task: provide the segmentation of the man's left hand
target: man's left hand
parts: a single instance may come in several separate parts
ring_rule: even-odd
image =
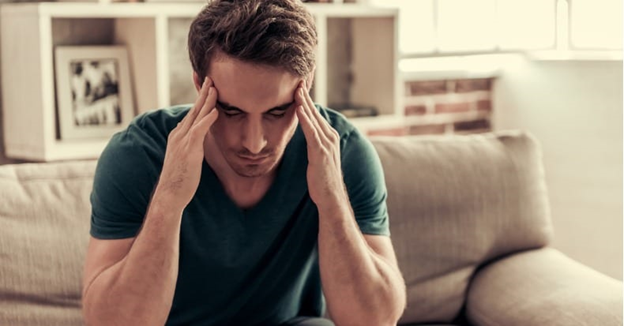
[[[320,114],[308,93],[306,83],[302,82],[296,92],[296,113],[307,141],[308,162],[307,177],[308,187],[310,196],[319,209],[330,209],[342,207],[348,200],[348,195],[344,184],[341,167],[340,144],[340,137],[338,133]]]

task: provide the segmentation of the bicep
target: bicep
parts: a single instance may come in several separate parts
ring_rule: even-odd
[[[123,260],[129,252],[134,242],[135,238],[116,239],[110,240],[108,239],[104,240],[91,237],[88,246],[85,260],[83,280],[83,296],[94,280],[103,272]]]

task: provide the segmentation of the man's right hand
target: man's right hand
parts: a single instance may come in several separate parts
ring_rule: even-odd
[[[169,133],[162,171],[157,185],[140,231],[134,238],[107,240],[91,237],[85,262],[83,297],[83,312],[87,325],[164,325],[172,306],[178,274],[179,262],[179,249],[182,212],[194,196],[200,181],[204,154],[203,140],[218,117],[218,112],[215,108],[217,96],[217,92],[211,80],[205,79],[195,104],[177,126]]]
[[[163,168],[153,197],[158,197],[159,204],[165,204],[167,208],[180,212],[189,204],[199,185],[204,157],[204,149],[203,145],[205,137],[212,125],[218,119],[218,112],[215,108],[217,97],[217,92],[213,85],[212,80],[206,77],[194,106],[170,133],[168,139]]]

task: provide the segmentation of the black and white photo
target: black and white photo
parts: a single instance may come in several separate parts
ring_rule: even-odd
[[[73,115],[74,125],[78,126],[99,125],[119,125],[121,122],[121,114],[119,104],[119,89],[117,76],[118,64],[117,60],[78,60],[71,62],[70,66],[71,72],[70,81],[72,93]]]
[[[56,52],[57,105],[60,131],[59,136],[60,140],[86,138],[106,138],[124,127],[134,114],[128,65],[127,52],[123,46],[82,46],[80,47],[57,47]]]

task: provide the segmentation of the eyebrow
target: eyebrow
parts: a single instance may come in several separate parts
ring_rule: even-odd
[[[231,105],[227,103],[223,102],[217,100],[216,102],[223,110],[230,111],[239,111],[243,113],[247,112],[237,107]],[[291,102],[280,105],[272,108],[262,113],[269,113],[272,111],[284,111],[288,109],[295,101],[291,101]]]

